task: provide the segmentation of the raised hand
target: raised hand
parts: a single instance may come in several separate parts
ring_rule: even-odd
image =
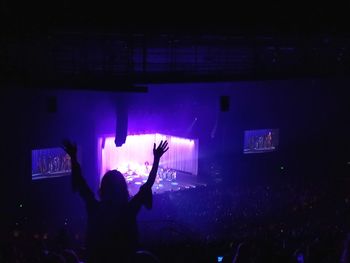
[[[155,181],[159,164],[160,160],[160,159],[165,152],[169,149],[167,141],[161,141],[157,148],[155,143],[154,142],[153,150],[154,160],[151,171],[150,172],[149,177],[146,183],[145,182],[145,187],[151,188],[153,185]]]
[[[168,142],[166,141],[161,141],[158,147],[156,149],[156,145],[154,142],[153,152],[154,158],[160,159],[165,152],[169,149],[168,144]]]
[[[70,141],[66,139],[67,140],[63,140],[62,145],[63,150],[73,159],[76,159],[77,153],[77,147],[75,143],[73,143]]]

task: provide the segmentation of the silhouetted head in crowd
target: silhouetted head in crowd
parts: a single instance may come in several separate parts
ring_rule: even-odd
[[[50,253],[44,258],[43,263],[66,263],[66,262],[63,256],[59,254],[55,253]]]
[[[73,250],[67,249],[62,252],[62,256],[64,257],[66,263],[79,263],[79,259],[75,252]]]
[[[128,203],[129,199],[129,194],[127,186],[127,184],[124,177],[119,171],[115,170],[111,170],[106,173],[103,177],[101,183],[99,191],[99,196],[100,194],[101,201],[106,201],[115,203],[121,205],[125,205]]]
[[[156,256],[151,253],[147,251],[139,251],[135,253],[134,262],[137,263],[157,263],[161,262],[156,258]]]

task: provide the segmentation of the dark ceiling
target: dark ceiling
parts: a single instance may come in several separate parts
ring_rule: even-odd
[[[296,6],[291,4],[263,4],[257,5],[252,2],[240,4],[215,5],[211,2],[192,4],[177,2],[155,3],[115,2],[113,6],[102,1],[92,3],[66,0],[59,1],[27,1],[22,3],[5,0],[0,3],[0,22],[1,26],[0,51],[0,81],[17,85],[35,86],[67,86],[87,88],[94,88],[98,85],[107,88],[121,82],[134,83],[189,81],[219,81],[249,79],[266,79],[330,76],[348,76],[350,70],[349,33],[349,6],[311,5]]]
[[[91,31],[121,33],[167,33],[171,32],[192,33],[250,33],[254,34],[263,33],[289,34],[293,33],[308,34],[330,33],[335,34],[347,34],[349,22],[349,3],[345,6],[327,5],[296,4],[291,2],[287,3],[270,3],[265,1],[259,4],[248,2],[238,4],[234,2],[224,3],[214,3],[210,1],[203,1],[198,3],[182,2],[178,1],[158,3],[135,1],[116,2],[98,1],[88,2],[63,0],[59,1],[25,1],[21,3],[17,1],[3,0],[0,7],[0,17],[3,27],[3,33],[12,34],[44,33],[58,31]]]

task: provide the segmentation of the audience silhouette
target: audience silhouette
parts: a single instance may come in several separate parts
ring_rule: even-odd
[[[169,149],[167,141],[161,141],[157,148],[155,143],[153,149],[154,161],[147,182],[141,186],[139,191],[134,197],[130,198],[128,191],[126,182],[122,174],[116,170],[109,171],[103,176],[99,191],[100,200],[96,199],[94,194],[83,177],[80,165],[77,159],[77,146],[68,140],[63,141],[63,148],[71,158],[72,172],[72,182],[73,190],[79,193],[85,203],[88,215],[87,234],[86,246],[87,250],[87,263],[101,262],[134,262],[137,248],[138,236],[136,217],[141,207],[144,206],[148,209],[152,209],[152,187],[155,181],[160,160],[164,153]]]

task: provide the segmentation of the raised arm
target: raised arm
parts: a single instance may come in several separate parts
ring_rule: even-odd
[[[156,144],[154,144],[153,148],[153,152],[154,158],[153,165],[148,178],[147,182],[143,185],[141,187],[138,193],[131,199],[130,204],[131,211],[136,215],[140,209],[143,204],[147,209],[151,209],[152,205],[152,189],[151,189],[155,181],[159,164],[160,159],[163,154],[169,149],[167,141],[163,142],[163,140],[156,149]]]
[[[167,141],[161,141],[158,147],[156,149],[156,145],[154,142],[153,151],[154,159],[152,168],[149,175],[148,179],[144,186],[145,187],[149,187],[150,189],[153,185],[155,181],[157,175],[157,171],[159,166],[160,159],[165,152],[169,149]]]
[[[73,143],[68,140],[64,140],[62,144],[63,144],[62,148],[64,149],[66,153],[70,156],[71,160],[72,174],[71,178],[72,182],[72,187],[74,192],[78,192],[80,195],[84,200],[87,205],[91,205],[91,202],[95,202],[96,200],[93,193],[87,184],[84,178],[83,178],[80,165],[77,159],[77,148],[76,144]]]

